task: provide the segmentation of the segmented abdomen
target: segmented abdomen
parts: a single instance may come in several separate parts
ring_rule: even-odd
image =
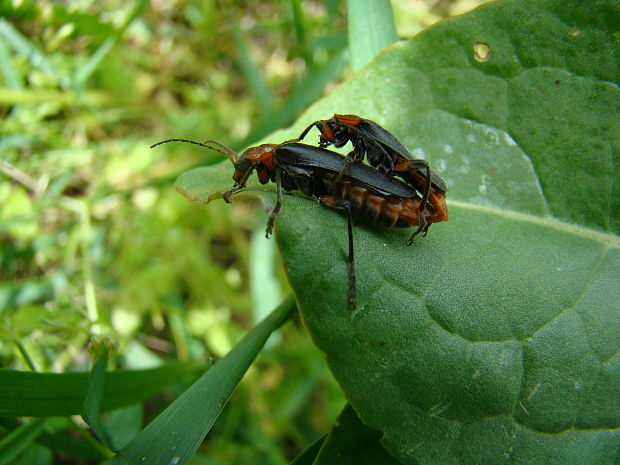
[[[343,180],[340,184],[339,189],[338,196],[343,199],[349,201],[351,205],[353,216],[365,218],[375,223],[391,227],[410,227],[419,225],[419,209],[421,198],[417,196],[402,198],[396,198],[388,197],[359,186],[347,180]]]

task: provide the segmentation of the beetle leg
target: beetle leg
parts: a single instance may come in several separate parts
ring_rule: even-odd
[[[352,215],[350,203],[346,202],[346,206],[345,210],[347,215],[348,231],[348,243],[349,247],[348,262],[349,290],[349,304],[352,310],[355,310],[356,306],[356,278],[355,265],[354,252],[352,228]]]
[[[425,210],[427,205],[430,193],[431,185],[431,174],[430,165],[424,160],[424,165],[426,172],[426,180],[422,197],[420,208],[421,214]]]
[[[395,165],[390,174],[406,173],[408,172],[424,170],[426,173],[426,177],[424,181],[424,186],[421,192],[422,196],[422,200],[420,206],[420,210],[423,211],[426,207],[430,193],[431,185],[431,171],[430,166],[426,160],[420,159],[415,159],[402,162]],[[416,185],[416,189],[419,190],[417,187]]]
[[[406,172],[417,170],[426,170],[426,177],[422,193],[422,197],[419,208],[420,214],[420,219],[419,226],[410,237],[407,244],[411,245],[414,237],[421,232],[424,231],[425,236],[428,228],[426,219],[424,213],[426,210],[430,193],[431,185],[431,174],[430,165],[424,159],[417,159],[415,160],[411,160],[397,164],[391,173]]]
[[[344,209],[347,217],[348,233],[348,267],[349,289],[348,303],[351,309],[355,311],[357,298],[355,262],[353,238],[352,227],[353,229],[351,206],[349,202],[335,196],[323,196],[318,198],[320,203],[329,207],[337,209]]]
[[[423,234],[423,236],[426,236],[430,224],[427,223],[426,217],[423,211],[420,211],[419,220],[419,224],[415,231],[411,234],[407,242],[406,246],[411,246],[416,235],[418,235],[421,231]]]
[[[362,161],[365,155],[367,156],[368,162],[373,166],[384,172],[388,172],[394,167],[395,157],[383,144],[363,131],[356,126],[362,121],[361,118],[353,124],[353,120],[345,121],[337,120],[332,123],[344,129],[348,132],[348,138],[354,146],[354,148],[359,157],[355,161]],[[370,153],[365,143],[369,143],[382,154],[382,158],[371,158]]]
[[[274,224],[277,217],[281,209],[283,200],[282,197],[281,174],[281,170],[278,166],[275,169],[276,197],[276,204],[270,214],[269,217],[266,229],[266,238],[269,238],[271,236]]]
[[[222,196],[224,200],[227,204],[232,202],[231,197],[235,194],[243,189],[243,187],[236,187],[234,188],[229,190],[223,193]]]
[[[236,183],[234,188],[227,191],[222,194],[222,196],[226,203],[231,203],[231,197],[238,192],[244,189],[246,185],[247,181],[249,177],[256,167],[256,165],[252,165],[243,175],[242,179],[237,183]]]
[[[298,138],[298,140],[303,140],[304,138],[308,133],[317,123],[317,121],[315,121],[303,130],[303,131]]]
[[[232,202],[231,197],[238,192],[242,191],[245,187],[245,182],[244,180],[243,184],[233,188],[223,193],[222,196],[224,200],[227,204]]]
[[[339,186],[344,176],[348,172],[350,165],[356,161],[356,152],[350,152],[345,158],[343,168],[337,175],[333,182],[332,189],[332,194],[336,194]]]

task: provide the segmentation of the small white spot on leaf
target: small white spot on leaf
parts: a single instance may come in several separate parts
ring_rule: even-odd
[[[424,149],[420,148],[416,148],[411,151],[411,153],[414,157],[415,158],[425,158],[425,153]]]
[[[486,127],[482,128],[484,129],[485,136],[487,140],[495,145],[499,145],[500,143],[500,131],[498,131],[490,127]]]
[[[485,174],[483,174],[481,180],[481,184],[479,187],[479,192],[483,194],[485,194],[489,192],[489,181],[490,181],[489,177]]]
[[[461,159],[461,164],[458,168],[458,172],[465,174],[469,173],[471,168],[471,164],[470,160],[467,156],[463,155]]]
[[[485,42],[478,42],[473,45],[474,54],[474,58],[479,62],[483,63],[489,60],[491,54],[491,50],[489,44]]]

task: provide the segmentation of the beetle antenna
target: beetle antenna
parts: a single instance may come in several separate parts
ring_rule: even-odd
[[[164,144],[172,142],[180,142],[189,143],[201,146],[208,148],[203,144],[199,142],[191,140],[179,138],[171,138],[173,139],[169,139],[158,142],[150,146],[151,149]]]
[[[236,152],[229,147],[216,141],[212,140],[208,140],[203,144],[206,146],[217,152],[222,154],[228,157],[234,164],[238,160],[239,156]],[[212,146],[207,144],[212,144],[221,149],[219,150]]]
[[[192,140],[179,138],[173,138],[171,139],[164,140],[150,146],[150,148],[154,148],[160,145],[171,142],[181,142],[188,143],[200,146],[217,152],[225,156],[230,159],[233,164],[238,160],[238,154],[228,147],[222,144],[212,140],[207,141],[204,143]]]
[[[316,121],[314,122],[304,129],[304,130],[298,138],[300,141],[304,139],[304,138],[312,128],[316,126],[317,122]]]

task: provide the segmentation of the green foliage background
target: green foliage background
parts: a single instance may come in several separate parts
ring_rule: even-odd
[[[36,379],[41,389],[19,403],[0,404],[0,411],[42,416],[47,408],[67,414],[82,412],[81,399],[88,390],[84,414],[103,443],[119,449],[213,360],[220,358],[288,291],[271,242],[262,239],[265,219],[259,204],[214,202],[206,208],[186,201],[171,188],[175,177],[187,168],[219,162],[222,157],[181,145],[149,150],[148,145],[166,137],[212,138],[239,149],[290,123],[306,107],[348,75],[344,6],[337,2],[246,5],[224,2],[74,2],[11,2],[0,6],[0,151],[0,309],[3,319],[0,353],[2,367],[36,371],[87,371],[96,357],[93,376],[76,375],[68,393],[66,379],[23,373],[12,379],[7,397],[15,398]],[[344,249],[340,216],[317,206],[313,224],[303,222],[307,199],[288,198],[278,231],[287,273],[301,302],[304,320],[360,418],[386,433],[383,445],[404,463],[438,463],[478,456],[480,444],[491,463],[507,453],[499,437],[497,451],[477,439],[487,429],[520,437],[532,449],[560,455],[567,450],[605,450],[617,439],[603,430],[615,422],[611,405],[597,413],[571,411],[570,380],[553,375],[576,365],[575,374],[593,380],[587,395],[611,398],[595,386],[613,387],[605,372],[592,373],[592,353],[613,364],[615,308],[587,323],[586,329],[610,321],[588,336],[593,349],[558,354],[546,348],[574,346],[580,319],[594,315],[587,309],[557,313],[589,271],[596,270],[592,293],[603,296],[618,286],[601,279],[615,270],[583,241],[611,242],[618,227],[613,148],[601,144],[616,123],[589,119],[604,107],[617,114],[613,59],[616,52],[599,33],[610,24],[581,25],[582,10],[552,10],[557,2],[546,1],[539,15],[515,5],[514,11],[490,8],[470,22],[444,23],[410,44],[395,47],[308,113],[310,119],[350,110],[380,120],[411,146],[437,154],[449,146],[477,152],[473,159],[446,152],[437,170],[450,166],[451,229],[434,226],[428,238],[416,248],[417,272],[410,276],[411,250],[396,247],[403,234],[373,230],[356,231],[360,255],[362,313],[355,316],[324,310],[334,304],[333,296],[345,294],[341,257],[313,258],[325,238]],[[194,459],[195,463],[285,463],[327,431],[344,404],[344,396],[298,320],[273,336]],[[1,419],[0,457],[20,456],[20,463],[53,463],[52,449],[84,461],[98,461],[110,455],[78,423],[67,418],[18,424],[11,418]],[[367,444],[366,459],[390,460],[383,449],[369,450],[381,436],[363,426],[350,407],[344,411],[316,463],[328,463],[340,454],[354,455]],[[405,2],[393,3],[401,36],[471,4],[444,2],[413,9]],[[115,371],[106,382],[108,406],[126,405],[135,393],[160,392],[142,411],[138,404],[116,411],[104,420],[115,437],[107,437],[98,401],[108,348]],[[188,172],[206,192],[188,192],[193,199],[230,184],[230,165]],[[490,68],[472,59],[470,70],[463,60],[482,32],[493,45]],[[576,430],[564,444],[540,438],[573,426],[578,429],[602,428],[600,438],[589,440]],[[374,367],[397,368],[386,374],[396,391],[373,390]],[[557,31],[557,41],[532,48],[513,39]],[[568,46],[566,36],[610,62],[590,63]],[[323,295],[303,285],[308,275],[320,275],[326,270]],[[544,267],[560,256],[571,278],[567,279]],[[393,309],[389,321],[363,312],[365,307]],[[400,396],[416,407],[411,413],[398,402],[386,413],[386,400]],[[414,442],[428,435],[445,449],[419,448]],[[547,392],[535,386],[541,376],[558,383]],[[255,352],[266,330],[244,341]],[[538,93],[552,92],[540,105],[530,105]],[[476,424],[481,399],[489,417]],[[423,307],[442,328],[434,334]],[[467,177],[493,166],[488,178]],[[460,431],[458,448],[453,442],[457,425],[470,423]],[[257,191],[268,203],[272,198],[270,187]],[[382,249],[387,242],[394,251],[388,263]],[[428,413],[408,427],[406,422],[422,410]],[[285,135],[294,136],[308,121],[301,121]],[[557,69],[533,70],[538,62],[554,65]],[[415,390],[408,391],[410,376],[419,376]],[[137,378],[119,369],[143,369]],[[283,307],[271,320],[279,321],[288,309]],[[401,332],[417,327],[413,340]],[[544,435],[523,434],[521,425]],[[425,84],[410,93],[411,81]],[[606,21],[618,23],[610,8]],[[552,321],[549,332],[535,330]],[[36,439],[37,447],[18,449]],[[604,303],[587,298],[601,311]],[[66,440],[77,433],[87,440]],[[587,121],[590,129],[570,124]],[[186,176],[176,186],[185,191]],[[213,398],[215,412],[224,407]]]

